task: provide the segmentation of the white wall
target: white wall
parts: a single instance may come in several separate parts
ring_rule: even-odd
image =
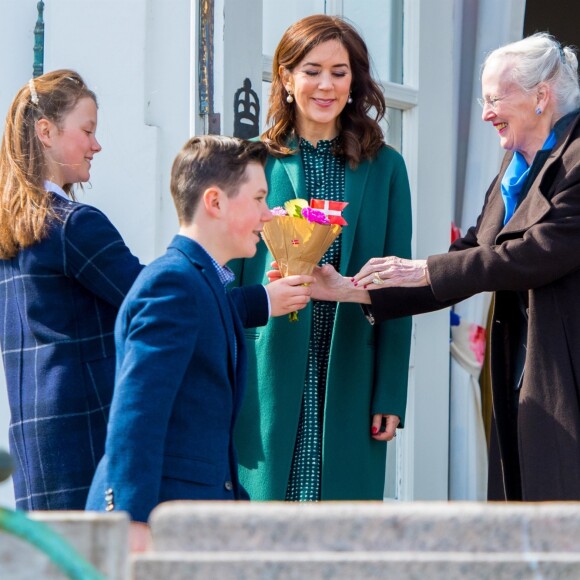
[[[178,226],[169,192],[169,173],[174,157],[190,135],[192,104],[192,74],[191,67],[192,43],[190,21],[195,0],[50,0],[45,7],[45,71],[66,67],[76,69],[95,92],[99,100],[99,123],[97,136],[103,148],[93,163],[91,184],[79,196],[80,200],[102,209],[120,230],[128,245],[143,262],[148,262],[163,252]]]
[[[97,136],[103,148],[93,163],[91,182],[79,196],[79,200],[96,206],[103,210],[120,230],[128,245],[141,260],[148,261],[154,256],[156,192],[155,174],[156,160],[156,129],[145,124],[145,101],[144,97],[145,73],[145,3],[135,0],[114,1],[104,0],[50,0],[45,8],[45,71],[61,68],[71,68],[77,70],[96,93],[99,100],[99,121]]]

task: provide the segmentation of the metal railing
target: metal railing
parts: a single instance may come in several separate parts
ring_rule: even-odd
[[[37,4],[37,8],[38,14],[36,24],[34,30],[34,47],[33,78],[42,75],[44,71],[44,22],[43,18],[44,6],[44,1],[40,0]]]

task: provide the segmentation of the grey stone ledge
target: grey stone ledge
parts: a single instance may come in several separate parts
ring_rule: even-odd
[[[381,502],[332,502],[301,504],[277,502],[170,502],[158,506],[152,514],[150,522],[156,551],[285,551],[306,552],[327,551],[338,552],[349,551],[394,552],[399,551],[456,552],[580,552],[580,503],[558,503],[510,504],[471,502],[411,502],[407,503]]]
[[[557,580],[578,579],[580,572],[580,557],[576,554],[544,554],[428,553],[401,552],[397,553],[295,553],[291,552],[215,553],[189,553],[142,554],[133,559],[133,580],[157,580],[164,577],[173,580],[217,578],[221,580],[286,580],[321,579],[344,580],[395,577],[412,580],[449,580],[469,578],[475,580],[509,580],[530,579]]]

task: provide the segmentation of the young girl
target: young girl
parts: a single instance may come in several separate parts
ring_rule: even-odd
[[[103,452],[108,412],[114,381],[114,356],[113,329],[118,307],[142,267],[106,216],[95,208],[74,201],[73,184],[89,181],[92,158],[102,149],[95,136],[97,125],[97,99],[78,74],[70,70],[58,70],[33,79],[18,92],[9,110],[0,155],[0,343],[2,348],[11,416],[9,433],[11,453],[15,462],[14,481],[16,504],[19,509],[83,509],[94,470]]]

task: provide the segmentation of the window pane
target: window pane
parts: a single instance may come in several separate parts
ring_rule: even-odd
[[[325,0],[294,0],[291,2],[281,2],[278,0],[263,0],[263,43],[262,52],[266,55],[273,56],[276,47],[286,29],[295,22],[308,15],[325,13]]]
[[[342,14],[355,25],[367,44],[372,60],[373,76],[384,81],[403,83],[403,0],[342,0]],[[276,0],[263,0],[263,54],[272,56],[283,33],[289,25],[308,15],[329,12],[326,0],[295,0],[281,4]]]
[[[381,80],[403,84],[403,0],[343,0],[343,15],[353,22],[365,40],[372,59],[373,76]]]
[[[396,149],[400,153],[402,153],[402,135],[403,113],[402,111],[398,109],[388,108],[385,118],[381,123],[381,127],[384,133],[386,143]]]

